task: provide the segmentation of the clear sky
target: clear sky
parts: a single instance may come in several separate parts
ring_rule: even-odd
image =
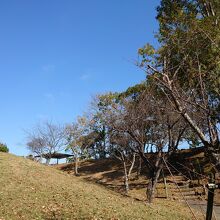
[[[132,62],[138,59],[137,50],[147,42],[156,45],[154,35],[158,29],[155,6],[159,5],[159,0],[18,0],[0,1],[0,72],[1,79],[0,94],[1,107],[0,113],[0,140],[8,145],[12,153],[25,156],[28,152],[25,145],[25,130],[32,128],[37,122],[48,119],[60,123],[66,123],[74,121],[77,115],[81,115],[87,108],[92,95],[109,91],[121,91],[143,80],[146,76]]]

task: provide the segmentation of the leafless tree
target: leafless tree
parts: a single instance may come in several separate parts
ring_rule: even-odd
[[[79,116],[77,119],[77,121],[71,124],[68,125],[67,124],[65,129],[67,144],[66,150],[70,150],[73,155],[74,163],[74,172],[77,177],[79,174],[78,170],[80,157],[81,157],[86,154],[85,153],[85,152],[88,147],[86,143],[87,139],[88,122],[88,118],[85,116]]]
[[[120,163],[122,163],[124,170],[124,182],[126,194],[128,194],[129,190],[129,180],[133,169],[135,164],[136,156],[136,152],[132,151],[129,145],[135,144],[130,138],[128,134],[124,133],[120,133],[116,131],[110,131],[110,142],[112,146],[112,155],[122,162]]]
[[[54,124],[52,122],[46,121],[46,122],[36,125],[32,130],[27,132],[28,133],[27,140],[27,146],[30,151],[36,155],[40,157],[45,157],[46,159],[46,163],[49,164],[52,154],[55,153],[59,152],[65,149],[66,142],[65,138],[65,134],[64,127],[60,125]]]
[[[136,143],[135,145],[127,145],[134,153],[138,154],[148,168],[149,171],[147,175],[150,179],[148,184],[147,193],[148,201],[151,203],[154,197],[155,188],[163,166],[163,161],[168,159],[171,154],[176,150],[181,140],[186,127],[186,126],[180,119],[179,114],[169,113],[169,103],[162,100],[159,95],[150,90],[147,89],[135,100],[125,98],[120,102],[113,103],[107,108],[105,113],[107,121],[106,122],[111,129],[111,131],[115,131],[128,136],[132,141]],[[146,154],[148,148],[153,146],[155,152],[151,158]]]

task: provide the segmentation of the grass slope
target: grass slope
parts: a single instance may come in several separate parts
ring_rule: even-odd
[[[0,153],[0,219],[5,220],[26,219],[30,220],[35,219],[107,219],[126,219],[130,220],[147,219],[192,219],[188,210],[179,204],[170,203],[162,204],[147,205],[142,202],[135,201],[129,198],[124,197],[102,187],[78,178],[71,176],[53,168],[42,165],[23,158],[14,156],[6,153]]]

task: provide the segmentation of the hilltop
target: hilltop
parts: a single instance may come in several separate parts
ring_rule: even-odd
[[[8,220],[27,219],[130,219],[191,219],[188,209],[181,204],[170,202],[160,203],[151,205],[147,205],[143,202],[138,201],[125,197],[98,185],[62,172],[51,167],[39,164],[24,158],[5,153],[0,153],[0,183],[1,187],[0,194],[0,219]]]

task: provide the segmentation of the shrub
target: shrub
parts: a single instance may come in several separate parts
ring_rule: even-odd
[[[30,155],[26,156],[26,158],[31,160],[34,161],[35,159],[33,155],[32,154],[28,154]]]
[[[4,152],[8,153],[9,151],[9,149],[6,144],[0,143],[0,152]]]

